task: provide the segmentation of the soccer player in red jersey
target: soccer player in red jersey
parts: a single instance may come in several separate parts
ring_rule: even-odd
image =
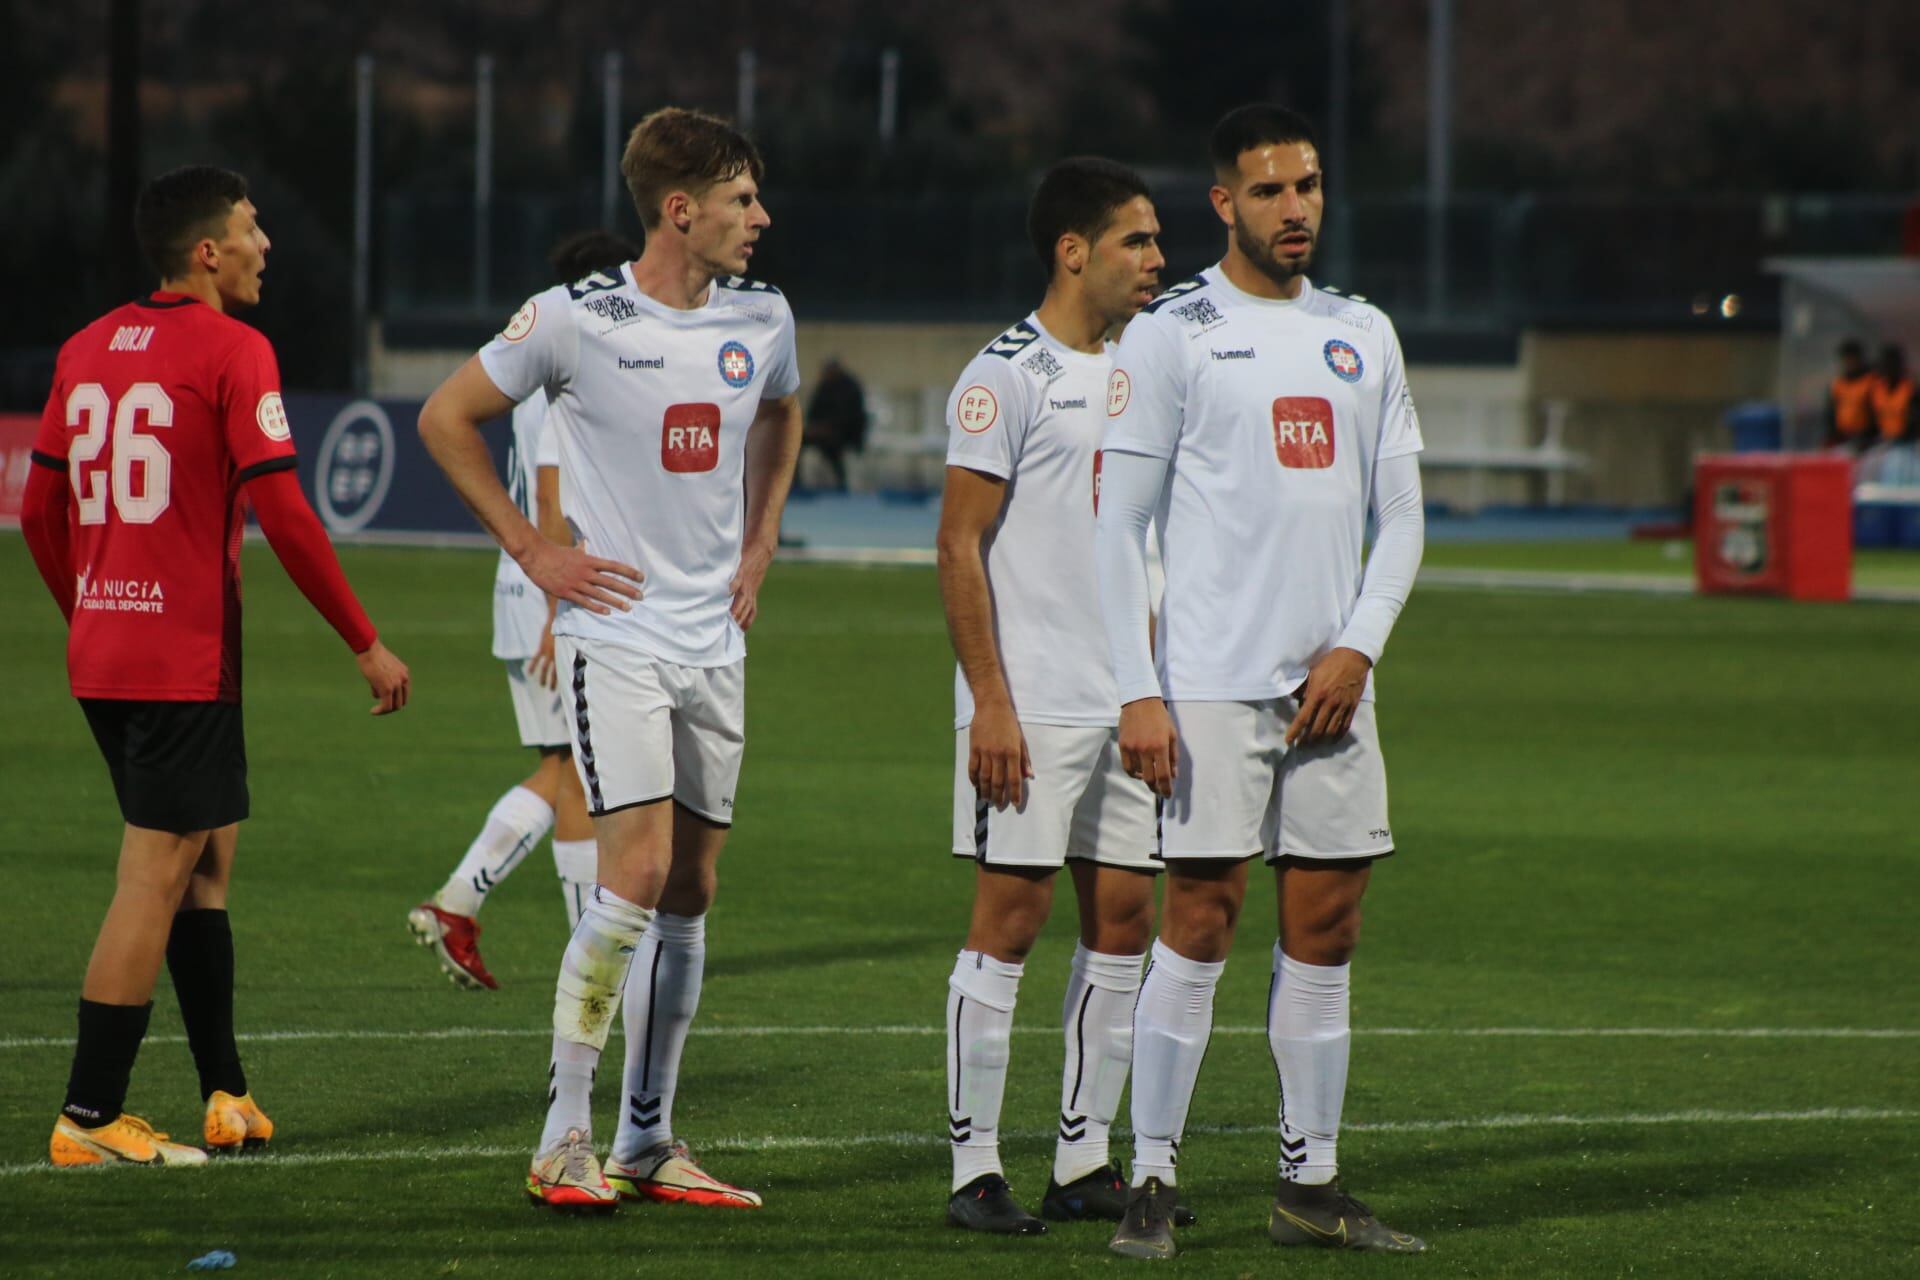
[[[409,670],[380,641],[341,572],[326,533],[301,494],[273,350],[262,334],[229,314],[258,302],[268,243],[241,176],[208,166],[166,173],[141,191],[134,218],[142,249],[162,280],[159,291],[109,312],[63,345],[35,447],[21,518],[30,553],[68,623],[70,684],[107,763],[125,824],[115,893],[91,955],[79,1005],[79,1032],[65,1102],[49,1143],[54,1165],[203,1163],[204,1151],[175,1141],[122,1108],[163,956],[170,969],[205,1100],[204,1136],[215,1151],[260,1146],[273,1130],[250,1096],[233,1036],[233,948],[225,904],[238,827],[249,807],[240,703],[239,552],[249,501],[275,553],[304,594],[350,646],[374,697],[373,714],[396,712],[409,700]]]

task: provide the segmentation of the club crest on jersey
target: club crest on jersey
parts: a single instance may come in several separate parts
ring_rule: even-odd
[[[723,379],[729,386],[737,388],[745,387],[754,378],[755,366],[751,352],[741,342],[730,340],[721,347],[718,356],[718,369]]]
[[[1363,375],[1364,367],[1360,354],[1354,346],[1340,339],[1331,339],[1324,345],[1323,352],[1328,368],[1340,379],[1349,383],[1358,382]]]

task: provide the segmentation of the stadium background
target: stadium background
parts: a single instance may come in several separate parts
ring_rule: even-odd
[[[65,1065],[73,988],[107,884],[110,793],[61,675],[59,627],[16,534],[0,535],[0,652],[14,674],[1,741],[0,906],[0,1271],[160,1273],[218,1246],[273,1274],[517,1274],[535,1265],[667,1260],[686,1270],[972,1273],[1016,1251],[940,1229],[937,1020],[942,972],[964,925],[966,874],[943,851],[950,667],[927,557],[936,510],[938,404],[964,358],[1036,297],[1020,214],[1036,171],[1057,154],[1104,152],[1150,173],[1175,280],[1218,254],[1197,157],[1219,111],[1257,95],[1293,102],[1327,128],[1332,201],[1319,278],[1371,296],[1403,332],[1429,446],[1429,563],[1380,675],[1403,856],[1379,878],[1360,973],[1350,1159],[1381,1209],[1434,1239],[1443,1274],[1909,1274],[1919,1266],[1920,963],[1903,906],[1919,861],[1911,778],[1920,754],[1920,551],[1859,549],[1851,605],[1695,597],[1684,517],[1695,455],[1768,438],[1802,444],[1837,324],[1910,343],[1920,155],[1920,15],[1902,3],[1599,3],[1574,14],[1511,0],[911,5],[348,4],[98,3],[0,9],[0,411],[37,414],[60,340],[144,283],[124,235],[131,184],[174,164],[209,159],[248,172],[274,244],[258,323],[280,351],[309,494],[350,549],[348,571],[419,683],[418,703],[393,726],[365,721],[344,656],[266,556],[249,551],[249,718],[258,802],[235,898],[249,1059],[286,1137],[274,1159],[194,1177],[56,1176],[35,1165]],[[487,907],[486,952],[506,989],[482,1000],[446,989],[401,927],[521,761],[486,641],[490,560],[469,525],[413,440],[409,407],[537,285],[554,235],[632,212],[603,179],[604,136],[664,101],[750,114],[775,222],[755,267],[795,302],[805,375],[837,355],[865,382],[875,422],[853,495],[799,495],[787,526],[808,545],[774,572],[755,646],[750,762],[682,1109],[689,1138],[764,1181],[773,1208],[747,1222],[632,1212],[602,1231],[529,1219],[512,1184],[540,1094],[539,1047],[561,915],[539,857]],[[1207,1218],[1182,1266],[1213,1275],[1272,1265],[1259,1228],[1273,1084],[1258,1023],[1260,906],[1222,991],[1219,1036],[1195,1105],[1191,1184]],[[1068,934],[1057,924],[1029,969],[1009,1109],[1016,1187],[1039,1182],[1057,1063],[1051,1029]],[[166,1127],[190,1127],[191,1078],[164,992],[134,1094]],[[1781,259],[1853,261],[1894,300],[1795,293]],[[1055,1232],[1028,1267],[1106,1269],[1099,1232]],[[25,443],[7,439],[0,502],[18,490]]]

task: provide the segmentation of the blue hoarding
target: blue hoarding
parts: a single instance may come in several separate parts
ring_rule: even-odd
[[[341,535],[485,535],[422,444],[416,427],[420,401],[357,398],[341,395],[288,393],[285,400],[298,453],[301,485],[330,533]],[[506,418],[487,425],[483,434],[503,477],[511,441]]]

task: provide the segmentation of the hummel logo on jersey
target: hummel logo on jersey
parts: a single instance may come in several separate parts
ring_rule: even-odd
[[[662,437],[662,465],[666,471],[674,473],[708,472],[716,468],[719,457],[718,437],[721,427],[721,412],[718,405],[709,402],[671,405],[664,413]]]
[[[155,326],[119,326],[109,345],[109,350],[117,352],[142,352],[146,350],[155,332]]]
[[[1252,347],[1224,350],[1215,349],[1210,352],[1213,361],[1242,360],[1250,360],[1255,358],[1255,352]]]
[[[586,309],[603,319],[614,322],[623,322],[637,318],[640,313],[638,305],[630,299],[617,295],[588,299],[584,304]]]
[[[603,272],[595,272],[566,286],[570,297],[576,301],[585,298],[590,294],[619,288],[624,281],[617,273]]]
[[[1276,455],[1281,465],[1291,469],[1323,469],[1331,466],[1335,458],[1334,422],[1331,403],[1322,397],[1280,397],[1273,400],[1272,411]]]
[[[987,348],[987,352],[1009,359],[1015,354],[1037,339],[1039,335],[1032,330],[1019,326],[1015,326],[996,338]]]
[[[1023,368],[1042,377],[1051,378],[1063,372],[1063,367],[1050,351],[1042,347],[1021,363]]]
[[[630,359],[625,357],[618,357],[618,367],[623,370],[662,370],[665,366],[664,356],[648,358],[638,357]]]
[[[1056,400],[1049,398],[1048,402],[1050,409],[1057,412],[1078,409],[1084,409],[1088,406],[1086,396],[1067,400]]]

